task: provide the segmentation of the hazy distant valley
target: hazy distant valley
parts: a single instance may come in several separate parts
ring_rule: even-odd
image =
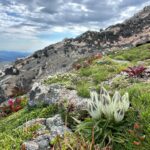
[[[14,61],[18,58],[20,58],[25,57],[29,55],[30,54],[26,52],[22,52],[18,51],[20,52],[16,51],[0,51],[0,63],[5,62],[10,62]]]
[[[29,55],[29,53],[25,52],[10,51],[0,51],[0,69],[1,69],[6,65],[11,64],[11,62],[13,62],[18,58],[23,58]]]

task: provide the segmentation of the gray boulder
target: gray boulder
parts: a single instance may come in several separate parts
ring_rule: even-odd
[[[59,85],[55,85],[47,86],[40,83],[36,83],[38,82],[34,83],[30,92],[29,95],[30,100],[29,101],[29,106],[32,106],[30,107],[40,104],[49,104],[56,103],[59,99],[59,95],[60,87]]]
[[[62,120],[60,116],[61,115],[56,115],[52,118],[48,118],[46,121],[46,124],[47,128],[51,129],[52,127],[57,126],[62,126],[63,124]]]
[[[22,144],[22,149],[29,150],[39,150],[39,146],[36,142],[32,141],[28,141],[30,142],[24,142],[23,146]]]

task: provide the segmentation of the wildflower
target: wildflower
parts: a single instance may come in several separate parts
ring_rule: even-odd
[[[131,135],[135,135],[135,134],[134,130],[128,130],[128,131]]]
[[[15,113],[16,112],[22,109],[22,107],[20,106],[16,106],[14,109]]]
[[[96,60],[97,59],[101,59],[102,58],[102,54],[98,53],[94,56]]]
[[[122,105],[120,104],[121,102],[121,96],[119,92],[117,90],[113,96],[112,100],[112,104],[113,110],[116,110],[119,105]]]
[[[14,99],[10,99],[9,98],[8,103],[10,106],[14,105]]]
[[[114,114],[114,118],[116,122],[119,122],[123,120],[124,116],[124,110],[123,109],[119,109],[115,111]]]
[[[134,129],[139,129],[140,127],[141,126],[137,123],[134,124]]]
[[[15,102],[16,104],[20,104],[21,102],[21,98],[16,98]]]
[[[146,68],[147,67],[141,66],[136,66],[132,67],[128,67],[128,68],[122,71],[126,72],[130,77],[142,77],[142,74],[145,72]]]
[[[90,102],[88,104],[88,110],[89,114],[93,117],[92,118],[96,119],[100,119],[101,117],[101,112],[100,112],[98,108],[97,110],[97,107],[94,103]]]
[[[146,136],[144,135],[142,136],[141,136],[138,138],[142,141],[144,141],[144,140]]]
[[[113,114],[113,109],[111,107],[111,100],[109,96],[102,95],[102,111],[105,116],[109,119],[111,119],[111,118]]]
[[[97,104],[97,106],[99,102],[98,98],[98,95],[96,91],[94,89],[91,93],[90,91],[91,101]]]
[[[98,95],[96,91],[91,91],[90,94],[91,98],[88,102],[87,100],[88,107],[88,111],[91,116],[95,119],[97,119],[101,118],[102,115],[106,117],[105,118],[110,120],[115,119],[116,122],[122,121],[122,120],[124,117],[125,113],[128,109],[130,104],[129,101],[129,97],[128,93],[126,93],[121,97],[120,93],[117,90],[114,95],[112,99],[107,91],[103,86],[100,91],[100,95]]]
[[[87,101],[88,105],[88,111],[91,116],[95,119],[97,119],[101,118],[102,111],[101,110],[101,104],[98,98],[98,95],[96,91],[92,91],[90,92],[91,98],[91,100]]]
[[[122,96],[122,97],[121,101],[122,99],[123,108],[125,112],[127,111],[130,105],[129,99],[129,95],[130,94],[126,93]]]
[[[104,95],[109,96],[109,94],[105,88],[103,86],[102,88],[101,86],[100,95]]]
[[[139,146],[141,143],[137,141],[134,141],[133,144]]]

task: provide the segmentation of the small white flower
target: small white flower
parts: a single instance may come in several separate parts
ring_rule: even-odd
[[[116,109],[120,104],[121,100],[121,96],[119,92],[117,90],[113,96],[112,101],[113,104],[112,105],[114,112]]]
[[[90,92],[91,100],[91,101],[97,104],[98,106],[99,101],[97,92],[96,91],[92,91]]]
[[[117,122],[121,121],[124,117],[125,112],[128,110],[130,104],[129,101],[129,97],[128,93],[126,93],[121,97],[120,93],[117,91],[114,93],[112,100],[109,94],[106,89],[102,87],[100,93],[100,95],[98,95],[96,91],[91,91],[90,93],[91,99],[87,101],[88,109],[89,114],[95,119],[100,119],[102,117],[102,113],[106,118],[107,119],[112,120],[113,118]]]
[[[113,114],[112,103],[110,97],[103,95],[102,96],[102,111],[106,118],[111,119],[111,118]]]
[[[119,122],[123,120],[124,116],[124,110],[122,109],[117,109],[114,113],[114,118],[116,122]]]
[[[113,96],[112,101],[115,102],[120,102],[121,98],[121,96],[119,92],[117,90]]]
[[[122,97],[121,99],[123,106],[124,111],[126,112],[128,109],[130,105],[129,98],[129,94],[127,93],[125,93]]]
[[[109,96],[109,93],[107,91],[104,87],[101,87],[100,91],[100,95],[104,95]]]
[[[100,109],[97,108],[96,104],[95,104],[92,102],[88,102],[88,110],[89,114],[93,117],[92,118],[96,119],[100,119],[101,117],[101,113]]]

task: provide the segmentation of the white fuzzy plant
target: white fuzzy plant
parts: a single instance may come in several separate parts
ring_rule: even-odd
[[[102,87],[100,92],[100,96],[96,91],[90,91],[91,99],[87,101],[88,107],[88,111],[91,116],[95,119],[99,119],[103,116],[105,116],[106,119],[110,120],[114,119],[117,122],[119,122],[123,120],[125,113],[128,109],[130,104],[129,100],[129,96],[128,93],[125,93],[122,97],[118,91],[116,91],[112,98],[110,96],[106,89],[103,87]]]

